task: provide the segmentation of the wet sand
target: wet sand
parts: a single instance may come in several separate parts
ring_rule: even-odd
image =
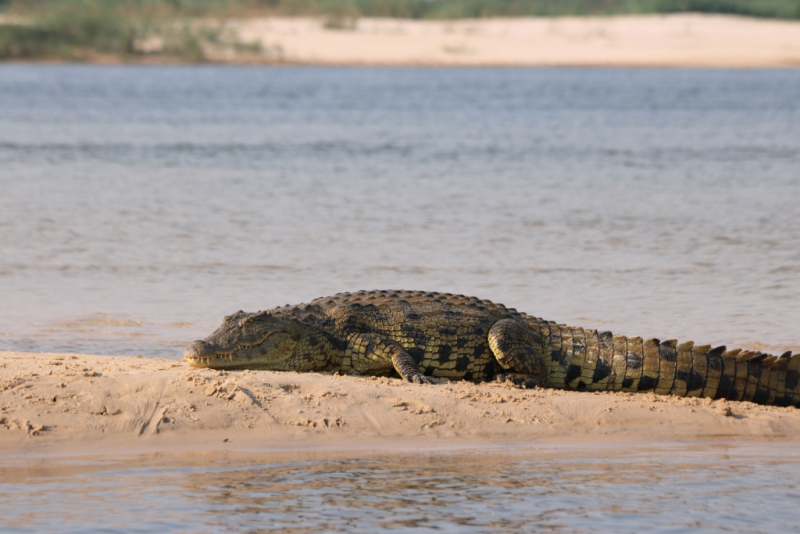
[[[333,65],[496,66],[729,67],[800,67],[800,22],[768,20],[723,15],[675,14],[637,16],[483,19],[439,21],[423,21],[392,19],[359,19],[351,29],[326,29],[324,20],[311,18],[260,18],[229,21],[224,25],[243,43],[260,43],[262,52],[248,55],[228,50],[208,51],[212,60],[224,62],[266,62]]]
[[[416,385],[389,378],[341,376],[325,374],[258,371],[225,372],[190,368],[178,360],[67,354],[0,352],[0,453],[9,454],[140,453],[150,451],[254,450],[384,448],[584,445],[629,443],[635,444],[796,440],[800,433],[800,410],[697,398],[686,399],[646,394],[569,392],[554,390],[525,390],[494,383],[478,384],[459,382],[437,385]]]

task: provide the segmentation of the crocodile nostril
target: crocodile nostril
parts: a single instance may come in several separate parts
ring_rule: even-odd
[[[184,355],[185,358],[194,358],[214,355],[217,351],[215,346],[202,340],[197,340],[190,343],[185,350]]]

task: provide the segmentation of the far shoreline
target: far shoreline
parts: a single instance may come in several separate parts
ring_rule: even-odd
[[[205,45],[202,59],[188,61],[162,55],[158,38],[147,39],[136,44],[140,53],[124,56],[89,53],[83,57],[67,60],[50,56],[2,60],[3,64],[86,64],[109,65],[193,65],[377,67],[557,68],[794,69],[800,67],[800,21],[759,19],[737,16],[688,13],[684,14],[587,17],[462,19],[455,20],[359,19],[351,29],[329,28],[320,18],[251,18],[216,21],[232,39],[232,45]],[[198,20],[199,25],[212,23]]]
[[[199,63],[164,60],[149,61],[116,59],[112,60],[94,60],[72,61],[60,59],[31,59],[27,60],[0,60],[0,69],[4,66],[71,66],[104,67],[211,68],[289,69],[302,68],[316,69],[320,68],[343,69],[376,69],[399,70],[405,69],[434,70],[526,70],[594,70],[621,71],[628,70],[703,71],[792,71],[800,69],[800,65],[747,65],[743,66],[687,65],[651,65],[647,64],[613,65],[576,64],[572,65],[538,65],[484,64],[464,65],[442,64],[424,64],[338,63],[303,63],[203,62]]]

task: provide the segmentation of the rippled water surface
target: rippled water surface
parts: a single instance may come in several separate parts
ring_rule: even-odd
[[[380,288],[424,289],[477,295],[550,319],[632,335],[689,338],[708,343],[765,344],[771,349],[800,348],[800,71],[292,68],[32,66],[1,65],[0,78],[0,349],[178,357],[185,342],[208,334],[225,315],[239,309],[254,311],[348,290]]]
[[[439,452],[367,452],[343,454],[276,453],[268,454],[217,453],[104,458],[0,459],[0,509],[4,532],[172,532],[195,531],[286,532],[431,532],[516,532],[525,531],[586,532],[793,532],[800,523],[800,456],[795,448],[755,446],[737,447],[705,445],[615,450],[490,450]]]

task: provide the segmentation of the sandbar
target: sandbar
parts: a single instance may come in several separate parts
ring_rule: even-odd
[[[456,20],[416,20],[365,18],[354,21],[353,27],[342,29],[326,27],[326,21],[318,18],[252,18],[226,21],[223,26],[243,43],[260,45],[260,52],[248,54],[228,49],[207,52],[211,61],[328,65],[467,66],[719,67],[724,68],[769,67],[800,67],[800,21],[766,20],[735,16],[687,13],[683,14],[596,17],[502,18]]]
[[[239,451],[330,450],[437,447],[582,446],[597,444],[637,444],[762,441],[792,441],[800,438],[800,409],[762,406],[747,402],[659,396],[651,393],[577,392],[548,389],[521,389],[503,384],[456,382],[434,385],[415,385],[395,378],[347,376],[332,374],[261,371],[220,371],[190,368],[180,360],[71,354],[0,352],[0,454],[56,455],[221,450]]]

